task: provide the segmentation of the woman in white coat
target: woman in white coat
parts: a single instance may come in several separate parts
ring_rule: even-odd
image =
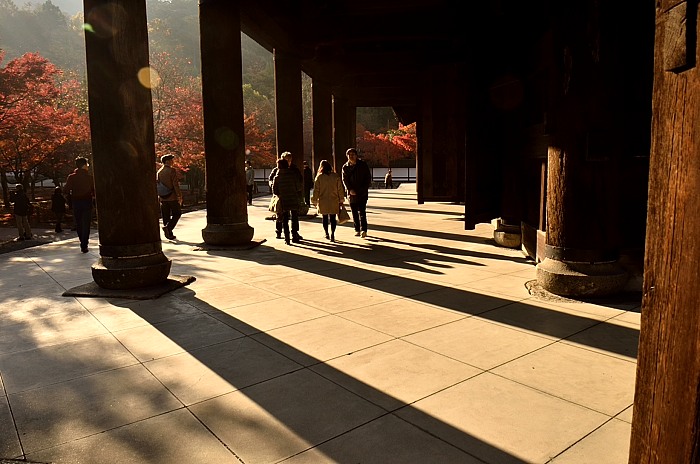
[[[313,194],[311,201],[315,206],[323,218],[323,225],[326,239],[330,239],[331,242],[335,242],[335,232],[337,223],[336,218],[339,211],[339,207],[344,203],[345,197],[345,191],[340,176],[334,172],[330,163],[326,160],[321,160],[314,183]],[[329,222],[331,232],[329,236]]]

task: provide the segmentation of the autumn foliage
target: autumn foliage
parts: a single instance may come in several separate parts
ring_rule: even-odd
[[[60,70],[44,58],[35,53],[27,53],[9,62],[0,69],[0,181],[2,185],[4,204],[8,204],[8,184],[7,173],[12,173],[17,183],[22,183],[30,192],[37,175],[42,175],[55,178],[65,174],[70,165],[68,159],[72,160],[77,154],[89,151],[89,126],[87,114],[80,107],[82,89],[77,81],[65,78]],[[0,67],[4,61],[4,52],[0,50]]]
[[[403,162],[415,160],[416,148],[416,143],[415,122],[406,126],[399,124],[398,130],[390,130],[385,134],[374,134],[366,130],[360,125],[357,132],[362,135],[358,137],[357,147],[362,154],[363,159],[372,166],[395,166]]]
[[[31,192],[38,175],[53,180],[56,185],[62,183],[73,168],[73,159],[78,155],[89,156],[91,151],[86,89],[82,81],[69,73],[65,73],[37,53],[27,53],[10,61],[3,68],[4,52],[0,49],[0,181],[2,185],[4,204],[8,204],[8,173]],[[205,168],[201,83],[199,76],[186,72],[192,65],[179,57],[163,51],[151,56],[152,78],[151,83],[156,157],[171,153],[177,154],[176,163],[185,174],[185,182],[194,188],[203,188]],[[246,157],[258,168],[273,167],[276,159],[275,108],[273,99],[257,91],[248,83],[243,86],[245,142]],[[364,159],[372,166],[397,166],[415,161],[416,144],[415,123],[375,135],[359,124],[357,143]]]

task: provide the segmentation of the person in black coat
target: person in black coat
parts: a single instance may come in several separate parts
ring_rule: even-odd
[[[66,212],[66,199],[63,194],[60,186],[56,186],[52,195],[51,200],[51,209],[56,219],[55,233],[59,233],[63,231],[62,224],[63,218]]]
[[[368,191],[371,184],[372,177],[371,172],[366,162],[358,158],[357,150],[354,148],[349,148],[346,152],[346,156],[348,160],[342,167],[342,180],[347,192],[351,209],[356,236],[366,237],[368,228],[366,212],[366,207],[368,199]]]
[[[281,158],[277,163],[277,173],[273,181],[273,193],[279,197],[278,220],[281,219],[281,223],[284,233],[285,244],[290,244],[290,235],[289,220],[291,214],[292,220],[292,242],[299,243],[302,238],[298,232],[298,213],[302,200],[301,195],[303,187],[303,183],[299,177],[289,165],[285,158]]]

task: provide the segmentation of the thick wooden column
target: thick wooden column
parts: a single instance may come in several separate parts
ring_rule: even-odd
[[[324,159],[329,161],[333,165],[333,101],[330,87],[326,84],[317,80],[313,80],[312,85],[313,128],[312,147],[312,168],[316,173],[320,161]]]
[[[422,94],[421,167],[416,186],[420,202],[427,201],[462,201],[465,195],[465,185],[466,129],[464,72],[459,65],[448,64],[446,65],[433,65],[425,72],[425,83]]]
[[[225,0],[201,0],[199,5],[204,129],[204,140],[206,164],[207,206],[207,226],[201,231],[205,243],[212,245],[241,245],[251,241],[254,231],[248,224],[245,170],[245,149],[243,107],[240,23],[238,3]]]
[[[301,72],[300,63],[298,59],[285,52],[275,49],[273,54],[274,64],[275,109],[277,146],[278,156],[283,152],[288,151],[292,153],[294,163],[301,171],[303,167],[303,108]]]
[[[118,0],[112,1],[84,0],[86,26],[85,32],[88,92],[92,145],[92,168],[94,173],[101,257],[92,267],[93,280],[101,287],[111,289],[125,289],[145,287],[161,283],[167,279],[172,262],[162,253],[159,223],[159,210],[155,187],[155,157],[153,119],[149,73],[149,59],[145,0]]]
[[[657,1],[654,72],[653,109],[646,247],[641,325],[635,398],[629,464],[665,463],[696,463],[700,461],[700,336],[700,315],[698,308],[700,292],[700,169],[700,53],[697,43],[700,33],[697,1]]]
[[[613,17],[607,17],[602,5],[593,0],[579,0],[559,6],[563,10],[555,19],[553,58],[553,77],[547,122],[552,134],[548,153],[546,242],[543,261],[537,265],[537,280],[547,291],[564,296],[598,296],[617,293],[624,289],[629,276],[619,262],[620,252],[618,160],[625,154],[622,139],[635,136],[630,128],[628,133],[620,124],[625,118],[625,108],[620,106],[623,95],[617,94],[613,99],[607,90],[614,81],[616,36],[627,32],[611,27],[603,32],[601,24],[614,24]],[[645,133],[640,126],[637,133]]]
[[[356,108],[349,105],[347,99],[334,95],[333,100],[333,121],[334,135],[333,139],[334,151],[335,171],[340,172],[341,167],[347,160],[345,153],[347,149],[356,146]]]

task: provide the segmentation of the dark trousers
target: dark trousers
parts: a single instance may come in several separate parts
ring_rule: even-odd
[[[248,204],[251,205],[252,205],[253,193],[254,188],[254,184],[250,184],[252,185],[247,185],[247,190]]]
[[[88,245],[92,215],[92,200],[77,200],[73,199],[72,204],[73,212],[77,235],[80,241],[81,249],[86,249]]]
[[[55,212],[56,220],[55,232],[62,232],[62,225],[64,214],[63,212]]]
[[[167,228],[171,233],[182,215],[180,204],[176,199],[172,201],[161,201],[161,211],[163,223],[163,226]]]
[[[276,231],[279,236],[284,229],[288,235],[289,229],[288,225],[290,215],[291,217],[291,228],[292,236],[296,237],[298,235],[299,227],[299,214],[298,210],[289,210],[291,211],[286,211],[277,215],[276,222]],[[288,227],[285,229],[285,225]]]
[[[351,212],[352,214],[355,231],[358,232],[362,231],[367,232],[368,228],[366,212],[367,199],[365,198],[363,199],[359,198],[354,202],[350,202]]]
[[[334,234],[337,224],[337,218],[335,214],[327,214],[322,217],[324,231],[325,231],[326,235],[328,235],[328,226],[330,222],[331,232],[333,234]]]
[[[311,190],[309,189],[310,190],[305,190],[304,196],[307,207],[311,205],[310,200],[310,194]]]

